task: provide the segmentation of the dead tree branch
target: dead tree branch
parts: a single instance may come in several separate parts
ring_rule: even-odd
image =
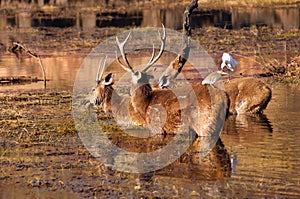
[[[167,78],[166,77],[170,80],[171,80],[175,79],[180,72],[187,61],[189,57],[190,49],[190,37],[192,34],[192,29],[190,23],[190,17],[194,9],[198,8],[198,0],[192,0],[189,6],[187,6],[185,11],[183,15],[183,23],[182,42],[182,46],[181,50],[175,59],[170,63],[168,67],[164,72],[160,79],[160,82],[163,78]]]
[[[11,51],[15,54],[16,54],[17,57],[19,57],[19,54],[24,53],[25,53],[38,60],[38,62],[42,71],[44,83],[44,89],[46,89],[46,75],[44,67],[42,63],[41,57],[36,54],[32,52],[27,48],[23,45],[17,42],[13,42],[13,48],[12,46]]]

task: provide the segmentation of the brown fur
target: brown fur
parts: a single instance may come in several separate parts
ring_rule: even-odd
[[[165,132],[171,134],[176,133],[183,120],[187,124],[200,136],[210,135],[222,127],[222,122],[229,108],[229,112],[233,114],[254,113],[260,112],[265,109],[271,98],[271,89],[262,82],[253,78],[237,78],[224,83],[226,91],[226,93],[218,89],[198,83],[192,86],[193,92],[185,87],[181,88],[176,88],[175,90],[152,88],[149,84],[145,84],[139,87],[134,92],[131,98],[118,96],[114,91],[112,85],[106,86],[98,86],[96,90],[96,96],[103,99],[102,107],[106,113],[113,113],[117,120],[123,123],[133,123],[145,126],[150,126],[156,131]],[[180,96],[186,96],[184,100],[179,103],[178,98],[174,93],[180,93]],[[193,98],[195,92],[196,99]],[[114,103],[112,105],[112,95]],[[198,108],[193,106],[197,104]],[[194,100],[197,100],[196,104]]]
[[[152,89],[149,84],[144,84],[136,89],[131,98],[127,97],[122,97],[114,93],[112,85],[105,86],[99,84],[95,91],[95,95],[102,103],[103,108],[106,113],[114,113],[115,119],[123,123],[133,123],[152,127],[149,129],[154,129],[155,133],[161,133],[163,132],[171,134],[176,133],[178,129],[183,122],[190,127],[200,136],[207,136],[212,134],[223,126],[221,125],[226,114],[228,103],[226,95],[223,91],[199,84],[194,85],[191,90],[186,88],[187,87],[178,88],[173,91],[168,89]],[[184,100],[178,101],[178,97],[173,93],[180,93],[180,97],[184,97]]]
[[[152,96],[152,89],[150,85],[148,84],[144,84],[146,85],[137,86],[140,88],[135,90],[131,99],[131,103],[133,108],[134,108],[135,112],[139,113],[141,117],[145,120],[146,119],[145,117],[147,109],[147,104],[149,104],[151,100]],[[136,100],[133,100],[134,99]]]
[[[124,124],[126,125],[131,124],[135,121],[130,117],[136,117],[138,116],[134,116],[134,112],[131,113],[133,114],[129,114],[128,108],[130,101],[130,97],[128,96],[119,96],[115,91],[114,93],[114,89],[112,85],[106,85],[106,86],[99,84],[95,90],[95,98],[99,100],[101,102],[100,106],[101,105],[105,113],[111,115],[112,113],[116,121],[120,124]]]
[[[268,104],[271,99],[272,93],[270,88],[265,84],[257,79],[253,78],[236,78],[224,83],[225,89],[229,97],[230,103],[229,112],[232,114],[258,113],[262,112],[266,108]]]
[[[140,123],[146,124],[146,125],[150,124],[155,126],[160,125],[165,133],[175,133],[183,122],[193,128],[199,136],[206,136],[211,135],[216,131],[221,129],[227,110],[228,101],[225,93],[221,90],[198,84],[194,85],[192,90],[185,88],[178,88],[176,93],[180,93],[180,97],[184,98],[183,102],[179,103],[178,98],[173,92],[172,90],[166,89],[153,89],[151,99],[142,100],[146,98],[142,96],[146,89],[149,89],[149,85],[145,84],[137,89],[131,99],[132,110],[137,111],[141,115],[141,119]],[[157,115],[151,114],[151,110],[156,105],[163,107],[166,115],[160,115],[158,122],[158,124],[152,123],[151,119]],[[142,107],[144,111],[138,111]],[[196,95],[196,99],[192,97]],[[160,110],[157,114],[161,114]],[[163,126],[160,122],[164,122]]]

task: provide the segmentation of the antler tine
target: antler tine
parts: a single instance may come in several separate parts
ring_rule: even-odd
[[[131,34],[131,32],[129,32],[129,33],[125,40],[122,42],[119,41],[118,37],[116,37],[116,41],[118,46],[121,53],[122,58],[126,65],[122,64],[118,57],[117,52],[116,54],[118,63],[127,71],[134,73],[134,71],[130,64],[129,63],[128,58],[127,60],[126,53],[124,51],[124,47]]]
[[[98,69],[96,77],[96,81],[98,84],[101,80],[104,72],[106,68],[106,66],[107,54],[104,59],[103,64],[101,64],[103,59],[102,58],[99,62]]]
[[[128,72],[134,73],[133,69],[130,67],[126,66],[123,64],[121,62],[118,56],[117,51],[115,51],[116,55],[116,59],[117,61],[124,70]]]
[[[162,23],[163,31],[163,35],[161,35],[161,34],[158,30],[161,41],[161,45],[160,50],[158,55],[154,58],[154,44],[153,47],[153,52],[152,56],[150,60],[147,64],[142,71],[145,72],[160,58],[164,50],[166,39],[166,30],[163,24]]]
[[[153,59],[155,55],[155,46],[153,42],[152,54],[150,59],[148,63],[147,64],[147,65],[150,64]]]

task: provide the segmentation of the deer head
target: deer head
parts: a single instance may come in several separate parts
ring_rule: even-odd
[[[96,77],[96,86],[93,90],[94,96],[94,104],[99,105],[101,105],[107,96],[109,96],[108,93],[113,91],[112,84],[113,86],[113,74],[111,73],[107,74],[102,80],[103,74],[106,68],[106,64],[107,56],[105,58],[99,61],[98,69]]]
[[[155,56],[155,49],[153,44],[153,46],[152,55],[149,61],[143,68],[141,71],[135,71],[128,61],[126,54],[124,50],[124,47],[129,38],[131,34],[130,32],[123,42],[118,41],[120,40],[116,36],[116,41],[122,57],[124,63],[121,62],[119,58],[117,52],[116,54],[116,58],[121,67],[126,71],[130,73],[132,78],[131,95],[132,95],[131,99],[131,103],[134,108],[136,112],[140,113],[142,118],[144,118],[148,106],[151,100],[152,94],[152,89],[149,83],[150,79],[154,78],[153,77],[152,75],[147,74],[147,72],[152,65],[157,61],[158,61],[164,51],[166,39],[166,31],[164,25],[163,28],[163,35],[159,32],[161,43],[159,54]]]

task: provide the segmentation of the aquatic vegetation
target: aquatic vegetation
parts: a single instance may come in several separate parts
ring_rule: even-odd
[[[46,142],[54,142],[67,135],[73,135],[76,133],[71,113],[71,94],[66,92],[45,92],[47,93],[39,92],[34,93],[30,93],[8,94],[0,96],[1,119],[0,124],[0,135],[5,138],[9,138],[16,139],[19,143]]]

